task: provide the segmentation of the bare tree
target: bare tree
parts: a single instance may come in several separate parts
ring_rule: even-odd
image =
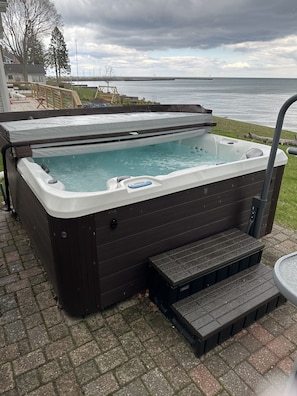
[[[113,73],[113,69],[112,66],[108,65],[106,66],[105,67],[105,72],[104,79],[107,85],[107,90],[109,93],[109,87],[110,81],[112,77]]]
[[[44,37],[50,35],[55,26],[61,26],[61,17],[58,13],[53,3],[49,0],[8,0],[8,6],[6,12],[2,15],[3,23],[3,44],[16,58],[23,66],[24,81],[28,81],[27,66],[29,59],[29,55],[32,50],[31,46],[36,40],[41,42]]]

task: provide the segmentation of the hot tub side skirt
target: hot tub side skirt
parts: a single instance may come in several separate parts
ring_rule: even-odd
[[[54,262],[57,274],[57,282],[59,293],[59,302],[64,309],[71,314],[83,316],[102,309],[101,302],[99,265],[97,257],[95,227],[95,215],[90,215],[71,219],[62,219],[50,217],[49,222],[50,232],[52,240]]]
[[[147,262],[149,257],[165,251],[235,227],[246,232],[253,197],[261,192],[264,175],[264,171],[254,173],[186,190],[172,194],[76,218],[62,219],[48,215],[42,205],[17,171],[13,161],[9,162],[9,179],[14,207],[30,237],[54,287],[55,292],[63,308],[72,315],[79,316],[95,312],[142,291],[147,288]],[[274,172],[262,227],[261,236],[271,231],[279,189],[284,167],[277,167]]]
[[[54,267],[53,252],[49,228],[49,216],[37,198],[24,180],[17,171],[14,161],[10,153],[7,151],[7,166],[9,183],[9,187],[13,205],[13,208],[26,231],[47,273],[48,278],[54,287],[55,293],[58,294],[57,279],[57,275]]]
[[[73,219],[58,219],[50,216],[24,180],[17,171],[12,158],[8,152],[7,159],[9,182],[13,206],[29,237],[39,258],[47,273],[48,279],[53,286],[55,295],[58,299],[60,305],[69,313],[75,315],[85,315],[91,312],[95,312],[101,309],[97,258],[96,257],[96,243],[94,239],[94,216],[91,215]]]
[[[109,210],[96,214],[97,255],[99,264],[101,299],[101,305],[104,307],[122,299],[127,295],[127,290],[136,291],[135,282],[141,287],[145,285],[146,277],[147,260],[150,256],[206,237],[228,229],[236,227],[243,231],[247,231],[247,226],[249,221],[252,197],[260,194],[265,171],[254,173],[191,189],[150,200]],[[280,185],[283,172],[283,166],[275,169],[261,231],[261,236],[271,232]],[[112,228],[110,224],[117,224],[117,228]]]

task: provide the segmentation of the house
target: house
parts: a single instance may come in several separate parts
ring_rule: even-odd
[[[6,82],[19,82],[24,81],[23,72],[23,65],[21,64],[14,64],[8,63],[10,64],[4,64],[4,68],[6,80]],[[31,64],[27,66],[28,80],[29,82],[46,83],[46,73],[43,65],[40,64],[36,65]]]
[[[15,61],[15,57],[12,55],[6,52],[2,54],[3,56],[3,60],[4,64],[10,64],[19,63]]]

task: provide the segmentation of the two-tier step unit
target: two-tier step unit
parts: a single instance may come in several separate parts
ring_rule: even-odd
[[[237,229],[231,229],[178,248],[162,253],[150,258],[150,297],[192,345],[197,356],[202,355],[269,312],[285,301],[274,284],[272,269],[261,263],[261,258],[264,244],[253,237]]]

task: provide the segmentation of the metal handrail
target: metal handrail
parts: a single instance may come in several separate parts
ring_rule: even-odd
[[[265,174],[265,176],[261,194],[261,196],[256,196],[253,198],[253,202],[251,210],[250,222],[248,228],[247,233],[257,238],[261,237],[260,236],[260,232],[263,219],[269,191],[269,188],[271,183],[273,172],[276,155],[280,139],[284,118],[287,110],[293,103],[297,101],[297,94],[289,98],[282,106],[280,110],[278,115],[274,134],[269,158]]]

